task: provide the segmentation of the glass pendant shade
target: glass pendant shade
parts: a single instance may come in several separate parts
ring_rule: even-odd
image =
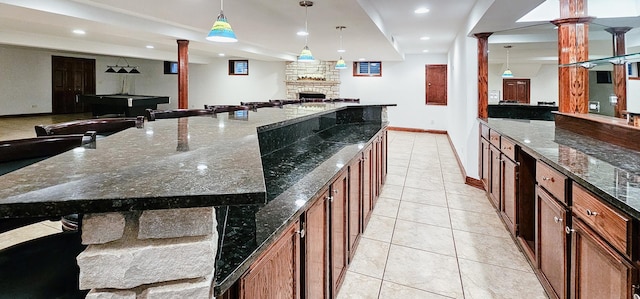
[[[502,77],[505,78],[513,78],[514,76],[510,69],[507,69],[503,72]]]
[[[129,73],[134,74],[140,74],[140,72],[136,69],[138,68],[133,67],[135,68],[132,68],[129,72]]]
[[[309,48],[305,44],[305,46],[301,52],[301,53],[298,58],[298,61],[301,62],[311,62],[315,61],[315,59],[312,54]]]
[[[341,56],[340,58],[337,62],[335,66],[335,69],[346,69],[347,67],[346,63]]]
[[[125,74],[129,72],[123,67],[122,67],[116,72],[119,73],[125,73]]]
[[[117,72],[113,69],[114,68],[109,66],[107,70],[106,69],[105,73],[115,73]]]
[[[222,11],[221,11],[213,25],[206,39],[211,41],[218,42],[238,42],[236,36],[227,20]]]

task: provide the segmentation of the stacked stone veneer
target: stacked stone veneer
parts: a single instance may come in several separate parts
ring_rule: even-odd
[[[91,289],[86,298],[211,298],[215,257],[218,239],[215,209],[211,207],[205,208],[194,208],[129,212],[119,212],[85,215],[82,222],[82,243],[89,245],[76,259],[80,268],[79,289]]]
[[[286,81],[286,89],[287,99],[297,99],[300,93],[320,93],[325,94],[327,98],[338,98],[340,93],[340,70],[335,70],[335,62],[331,61],[317,61],[313,62],[288,62],[285,69]],[[325,80],[317,80],[299,79],[302,78],[316,78]]]

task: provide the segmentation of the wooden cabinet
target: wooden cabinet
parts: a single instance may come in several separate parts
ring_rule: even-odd
[[[373,157],[373,145],[369,145],[364,149],[363,156],[363,209],[363,227],[366,227],[367,225],[373,209],[373,200],[374,196],[373,191],[373,181],[374,171],[375,167]]]
[[[536,241],[537,247],[537,260],[540,273],[539,277],[551,298],[567,298],[567,269],[567,254],[568,250],[567,235],[565,231],[567,211],[565,207],[560,204],[548,193],[543,188],[537,187],[537,237]]]
[[[486,191],[489,192],[489,184],[490,164],[489,141],[484,138],[480,138],[480,163],[479,167],[480,173],[480,178]]]
[[[349,193],[348,186],[348,173],[346,170],[331,184],[330,217],[330,262],[331,268],[332,298],[337,297],[337,292],[346,272],[347,262],[347,240],[348,214],[346,209],[348,206],[348,197]]]
[[[501,174],[500,170],[501,166],[501,154],[499,149],[492,144],[491,143],[489,153],[490,176],[489,185],[489,197],[491,201],[496,209],[500,209],[500,188]]]
[[[281,237],[270,246],[239,280],[239,297],[248,299],[257,298],[300,298],[300,252],[299,221],[295,221],[282,233]]]
[[[328,236],[328,214],[329,192],[327,188],[311,207],[305,212],[304,217],[305,228],[304,245],[305,277],[305,298],[328,298],[329,293],[328,274],[328,261],[329,263],[328,252],[329,245]]]
[[[349,195],[348,218],[349,222],[348,231],[348,241],[349,263],[353,258],[357,244],[363,230],[362,223],[362,203],[363,163],[363,159],[360,155],[349,167]]]
[[[637,270],[621,255],[614,250],[610,245],[605,242],[581,220],[577,219],[573,223],[573,238],[571,254],[572,260],[571,298],[579,299],[596,298],[616,298],[624,299],[633,298],[633,286],[634,282],[637,278]]]
[[[501,215],[511,233],[515,236],[516,234],[517,213],[518,179],[518,164],[506,155],[502,155],[500,172],[501,170],[501,189],[500,194],[501,202],[500,207]]]

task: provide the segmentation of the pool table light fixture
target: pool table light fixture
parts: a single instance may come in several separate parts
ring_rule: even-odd
[[[229,43],[238,41],[236,36],[231,26],[228,22],[226,17],[224,16],[223,9],[223,0],[221,0],[221,8],[220,12],[209,33],[206,39],[211,41],[218,42],[222,42]]]
[[[140,74],[140,71],[138,70],[138,66],[134,66],[130,65],[126,59],[127,58],[120,57],[115,65],[107,65],[107,69],[104,73],[109,73],[130,74]],[[125,61],[126,65],[119,65],[119,64],[121,60]],[[117,71],[114,69],[118,69]]]

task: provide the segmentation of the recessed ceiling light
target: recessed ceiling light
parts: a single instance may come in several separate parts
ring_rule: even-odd
[[[156,48],[152,45],[146,45],[146,48],[149,49],[153,49]]]
[[[309,35],[309,33],[305,31],[301,31],[297,32],[297,35],[300,36],[305,36]]]
[[[428,13],[430,10],[426,8],[419,8],[415,10],[414,13],[419,14],[421,14]]]
[[[357,60],[361,61],[365,61],[365,58],[360,58]]]
[[[420,37],[420,40],[428,40],[431,38],[427,36],[422,36],[424,37]]]
[[[72,31],[74,34],[83,35],[87,33],[83,30],[79,29],[76,29]]]
[[[226,55],[223,53],[219,53],[218,56],[223,57]]]
[[[430,52],[428,51],[430,50],[425,50],[427,49],[421,51],[424,53]]]
[[[344,49],[338,49],[337,52],[341,53],[345,53],[347,51]]]

